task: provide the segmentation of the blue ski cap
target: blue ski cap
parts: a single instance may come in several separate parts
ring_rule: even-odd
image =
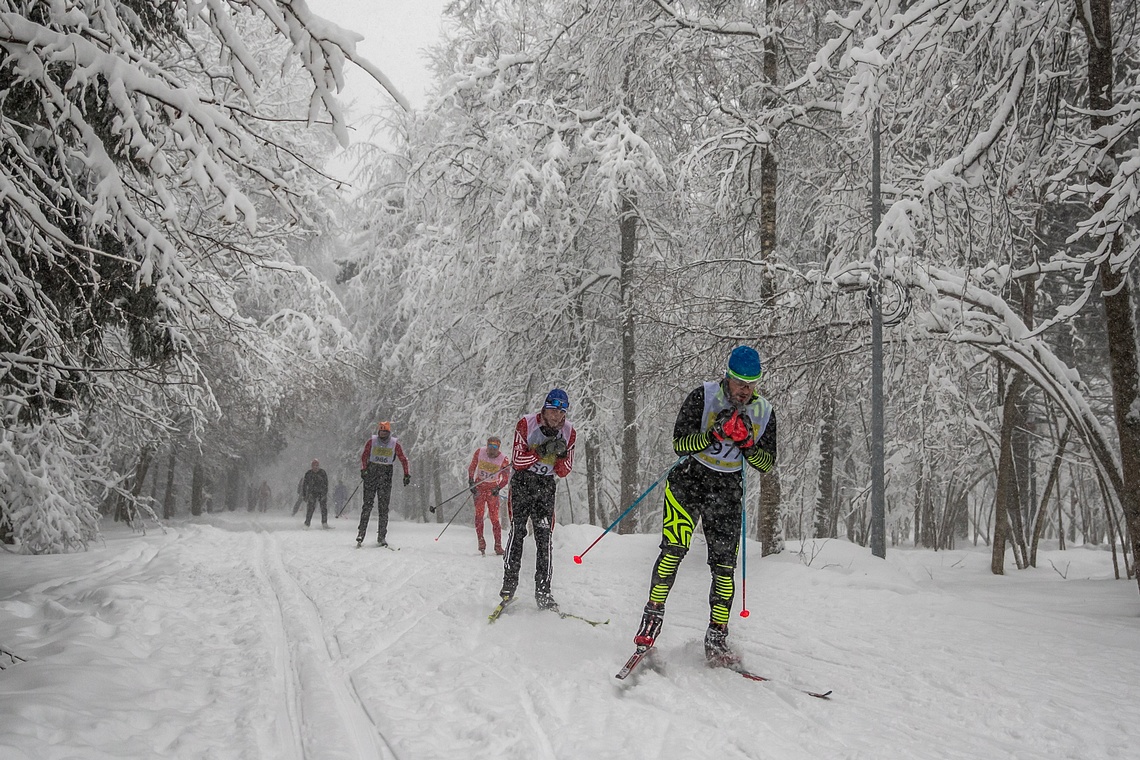
[[[568,411],[570,406],[567,393],[563,389],[555,388],[547,394],[543,407],[545,409],[549,408],[564,411]]]
[[[759,356],[755,349],[743,345],[735,348],[730,354],[726,376],[750,384],[758,382],[763,374],[762,364]]]

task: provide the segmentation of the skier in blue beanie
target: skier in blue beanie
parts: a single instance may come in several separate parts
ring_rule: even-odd
[[[710,619],[704,642],[706,658],[715,666],[735,665],[740,659],[727,642],[727,625],[734,597],[734,573],[741,535],[743,462],[765,473],[774,466],[776,455],[776,417],[771,404],[755,392],[764,371],[758,354],[753,347],[742,345],[731,351],[724,377],[696,388],[685,399],[676,418],[673,437],[674,451],[687,458],[669,474],[665,488],[661,550],[653,568],[649,596],[635,642],[640,651],[653,647],[663,624],[665,603],[680,564],[687,552],[698,520],[703,522],[712,579],[710,594]]]
[[[556,478],[565,478],[572,472],[577,433],[567,418],[570,405],[567,393],[558,387],[548,393],[540,411],[523,416],[516,425],[511,458],[512,472],[508,505],[511,528],[505,551],[503,584],[500,590],[500,610],[513,601],[518,585],[528,521],[533,532],[536,550],[535,593],[539,609],[560,611],[551,591],[551,538],[555,523]]]

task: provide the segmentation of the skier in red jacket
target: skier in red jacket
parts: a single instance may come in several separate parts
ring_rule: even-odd
[[[403,467],[403,485],[407,486],[411,480],[408,461],[397,437],[391,434],[391,423],[380,422],[376,433],[366,442],[361,458],[361,477],[363,481],[363,502],[360,522],[358,527],[357,546],[361,546],[366,534],[374,498],[378,506],[377,543],[381,546],[388,546],[386,539],[394,462],[398,459]]]
[[[547,396],[540,412],[523,416],[516,425],[512,456],[513,471],[508,506],[511,522],[511,530],[506,549],[504,580],[500,595],[504,604],[512,601],[518,584],[528,520],[534,532],[536,551],[535,595],[539,608],[558,611],[558,606],[551,594],[551,534],[553,529],[556,486],[556,477],[565,478],[572,470],[576,432],[566,417],[570,402],[565,391],[555,388]]]
[[[484,513],[490,518],[494,541],[494,550],[497,555],[503,555],[499,514],[500,502],[500,490],[507,485],[510,475],[509,470],[510,460],[500,449],[500,439],[494,435],[487,439],[486,447],[481,447],[474,452],[468,468],[468,485],[474,497],[475,513],[475,526],[480,554],[485,554],[486,546],[484,535]]]

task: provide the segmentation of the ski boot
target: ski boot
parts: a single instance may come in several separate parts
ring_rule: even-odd
[[[502,556],[505,554],[504,550],[501,545],[497,545],[494,547],[494,551],[497,556]]]
[[[536,594],[536,601],[537,605],[540,610],[548,610],[557,613],[559,612],[559,606],[549,592],[540,592]]]
[[[663,624],[664,607],[663,603],[648,602],[644,609],[642,621],[637,633],[634,638],[634,642],[637,647],[647,649],[653,646]]]
[[[738,665],[742,659],[731,647],[727,641],[727,624],[710,623],[705,636],[704,645],[707,664],[713,667],[730,667]]]

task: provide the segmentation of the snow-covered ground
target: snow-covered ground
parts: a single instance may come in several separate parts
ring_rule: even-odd
[[[107,523],[105,543],[81,554],[31,557],[0,553],[0,645],[27,659],[0,670],[0,758],[302,758],[732,759],[941,758],[1093,759],[1134,757],[1140,733],[1140,600],[1135,582],[1113,581],[1110,553],[1098,548],[1043,552],[1038,569],[991,576],[987,549],[938,552],[890,549],[885,563],[845,541],[815,542],[760,561],[758,544],[748,543],[748,619],[734,618],[731,635],[749,667],[775,680],[761,684],[703,666],[701,650],[709,581],[701,538],[679,571],[660,644],[661,666],[624,684],[613,677],[631,651],[658,538],[610,534],[577,566],[571,561],[600,533],[597,527],[569,524],[556,531],[554,592],[564,611],[611,622],[598,628],[536,610],[532,603],[533,544],[529,537],[518,606],[493,625],[487,623],[501,580],[501,562],[477,554],[472,527],[455,524],[436,542],[440,526],[393,522],[389,536],[400,551],[354,547],[354,520],[333,520],[334,530],[301,530],[298,518],[232,513],[133,534]],[[809,697],[795,687],[835,690],[830,702]]]

